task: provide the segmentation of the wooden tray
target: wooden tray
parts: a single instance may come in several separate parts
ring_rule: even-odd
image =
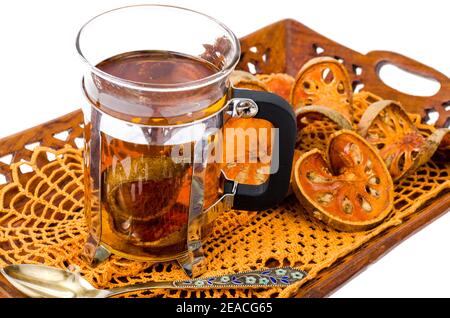
[[[283,20],[260,30],[241,39],[242,55],[239,68],[246,70],[255,70],[260,73],[285,72],[294,76],[303,63],[315,56],[332,56],[340,59],[347,68],[355,87],[359,84],[364,84],[364,88],[383,97],[400,101],[411,112],[419,113],[426,122],[431,111],[440,114],[435,126],[441,127],[450,124],[450,112],[444,108],[450,104],[450,80],[443,74],[414,60],[392,52],[376,51],[364,55],[356,52],[328,39],[297,22],[292,20]],[[336,261],[333,265],[323,270],[312,280],[303,285],[296,296],[301,297],[322,297],[326,296],[369,264],[373,262],[400,242],[448,210],[450,206],[450,190],[442,192],[410,216],[400,225],[385,230],[357,249]],[[32,153],[26,146],[35,143],[60,150],[67,143],[77,148],[77,142],[82,136],[82,111],[76,111],[57,119],[0,140],[0,157],[12,154],[11,163],[30,160]],[[432,97],[420,97],[407,95],[385,85],[379,77],[379,70],[385,63],[391,63],[413,73],[437,80],[441,85],[440,91]],[[20,297],[21,295],[0,278],[0,297]],[[11,182],[12,178],[8,163],[0,162],[0,172],[5,178],[5,184]],[[64,142],[53,135],[67,130],[69,134]],[[359,75],[355,74],[357,69],[363,72]],[[28,178],[25,173],[22,178]]]

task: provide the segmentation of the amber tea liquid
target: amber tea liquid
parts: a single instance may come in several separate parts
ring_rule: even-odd
[[[188,123],[200,119],[216,112],[224,106],[226,90],[223,83],[212,84],[208,86],[191,90],[170,92],[170,95],[163,93],[142,91],[138,94],[134,91],[128,90],[122,87],[118,87],[98,78],[102,88],[101,97],[95,104],[104,111],[116,117],[139,124],[158,125],[168,125]],[[173,85],[187,83],[203,79],[218,72],[220,68],[202,59],[182,54],[164,51],[138,51],[118,55],[110,58],[98,64],[97,68],[109,74],[138,84],[163,85]]]
[[[102,241],[113,251],[126,257],[147,259],[150,254],[157,260],[170,259],[186,250],[186,231],[188,219],[191,186],[192,168],[191,163],[175,163],[170,156],[173,145],[162,145],[135,143],[113,137],[101,131],[102,211]],[[166,126],[191,122],[217,112],[223,107],[226,99],[226,89],[214,86],[191,91],[160,94],[152,92],[143,92],[137,96],[135,92],[98,80],[102,98],[94,102],[96,107],[110,115],[136,124]],[[127,53],[112,57],[98,64],[97,68],[107,73],[126,80],[141,84],[163,85],[180,84],[199,80],[214,74],[219,70],[216,66],[198,58],[165,51],[139,51]],[[205,191],[205,208],[213,204],[219,196],[219,183],[220,167],[216,164],[208,164]],[[193,142],[187,142],[182,147],[193,147]]]

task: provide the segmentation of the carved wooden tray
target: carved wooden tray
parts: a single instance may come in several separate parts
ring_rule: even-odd
[[[420,114],[423,121],[427,121],[430,112],[436,112],[439,116],[434,126],[442,127],[450,123],[450,90],[450,79],[443,74],[418,62],[396,53],[380,51],[376,51],[363,55],[328,39],[293,20],[284,20],[259,30],[241,39],[242,55],[239,68],[260,73],[284,72],[295,75],[303,63],[316,56],[331,56],[340,60],[347,68],[355,87],[364,83],[364,88],[382,97],[400,101],[408,111]],[[268,211],[253,219],[249,219],[248,225],[255,228],[267,226],[271,229],[277,221],[280,231],[286,229],[286,221],[300,222],[300,226],[308,225],[308,229],[299,230],[300,251],[298,263],[305,269],[315,269],[314,275],[302,285],[288,291],[275,290],[264,293],[255,292],[255,296],[279,296],[324,297],[404,239],[450,209],[450,164],[445,157],[422,168],[424,176],[419,175],[399,186],[400,193],[397,199],[398,210],[404,214],[389,226],[383,227],[370,233],[366,240],[361,239],[359,244],[342,252],[321,267],[317,267],[313,257],[308,258],[305,254],[316,248],[311,238],[308,242],[313,246],[302,246],[306,243],[304,236],[310,236],[318,242],[329,237],[336,237],[337,246],[346,245],[360,237],[333,232],[322,225],[303,217],[301,208],[292,197],[275,210]],[[25,184],[34,176],[36,172],[13,173],[11,166],[23,161],[32,161],[33,152],[30,146],[37,144],[57,150],[62,149],[68,144],[76,149],[82,136],[82,115],[80,110],[54,120],[0,140],[0,170],[0,174],[5,177],[1,181],[0,191],[14,182]],[[410,72],[437,80],[442,85],[438,93],[430,97],[420,97],[407,95],[385,85],[378,76],[380,68],[385,63],[392,63]],[[0,264],[12,262],[13,258],[4,257],[11,244],[0,229]],[[294,260],[276,250],[262,262],[266,265],[283,263]],[[0,278],[0,297],[17,297],[21,295]],[[145,270],[146,279],[158,278],[158,272],[169,272],[169,264],[160,268]],[[407,194],[409,187],[413,187],[412,182],[419,182],[423,179],[433,185],[423,184],[422,190]],[[226,233],[225,239],[239,241],[232,236],[237,236],[242,234],[238,224],[234,231]],[[52,160],[36,156],[35,165],[50,163]],[[239,293],[228,293],[224,296],[252,296],[251,292]],[[8,210],[3,207],[0,211],[0,226],[7,224],[1,213]],[[204,296],[204,294],[173,294],[177,296]],[[82,207],[74,207],[71,212],[79,212]],[[325,248],[324,255],[334,252]],[[247,221],[242,218],[238,221],[245,225]],[[295,226],[291,226],[288,231],[295,230]],[[296,213],[295,217],[285,211]],[[61,132],[66,132],[66,136],[60,136]],[[6,196],[1,202],[10,200]],[[246,234],[246,238],[251,237],[252,233]],[[402,203],[402,199],[407,199],[407,203]],[[239,270],[236,264],[232,269]],[[323,237],[314,237],[319,235],[327,234]],[[309,258],[309,263],[302,261]],[[176,272],[172,269],[172,277]]]

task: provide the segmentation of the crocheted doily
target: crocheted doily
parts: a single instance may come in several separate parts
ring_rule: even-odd
[[[283,288],[244,290],[213,290],[199,291],[177,290],[157,290],[136,292],[124,295],[130,297],[286,297],[294,296],[303,283],[314,278],[322,270],[334,264],[337,260],[353,251],[387,228],[398,225],[427,201],[450,187],[450,164],[431,161],[422,167],[414,174],[402,180],[395,188],[395,209],[388,219],[376,228],[366,232],[348,233],[336,231],[307,216],[294,196],[289,197],[278,207],[262,212],[233,211],[224,214],[217,220],[214,231],[204,244],[208,263],[205,275],[210,276],[261,268],[287,265],[301,268],[308,272],[308,277],[295,285]],[[97,287],[108,288],[152,280],[186,279],[176,262],[153,264],[128,260],[115,256],[95,268],[90,267],[80,256],[86,233],[86,228],[83,212],[82,151],[67,145],[59,150],[39,146],[35,148],[30,161],[13,163],[10,167],[13,180],[0,189],[0,266],[15,263],[41,263],[62,268],[77,265],[83,276]],[[328,137],[334,130],[333,125],[325,121],[316,121],[301,131],[297,148],[305,150],[313,146],[322,147]],[[420,124],[420,116],[411,116],[425,136],[435,128]]]

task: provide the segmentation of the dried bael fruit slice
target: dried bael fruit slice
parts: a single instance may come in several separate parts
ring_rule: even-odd
[[[302,128],[316,120],[321,120],[328,119],[337,124],[339,129],[346,129],[351,130],[352,126],[351,122],[343,115],[339,112],[324,106],[306,106],[296,109],[295,113],[297,121],[297,126],[298,130],[302,129]]]
[[[414,163],[412,167],[407,173],[411,173],[417,170],[421,166],[429,161],[434,154],[438,151],[445,157],[443,158],[448,158],[449,152],[448,144],[446,144],[447,140],[450,136],[450,129],[444,128],[439,128],[434,131],[426,140],[422,150],[419,155],[417,159]]]
[[[267,74],[256,75],[257,78],[266,86],[269,91],[282,97],[289,102],[291,89],[294,82],[294,78],[288,74],[282,73],[274,73],[269,75]]]
[[[384,100],[382,98],[370,92],[366,91],[362,91],[357,93],[353,95],[353,102],[352,104],[354,112],[353,116],[354,122],[354,124],[358,124],[363,114],[370,105],[378,101]]]
[[[267,86],[254,75],[250,73],[243,71],[237,70],[232,72],[230,76],[230,81],[233,87],[260,91],[268,91],[268,90]]]
[[[381,156],[386,164],[391,175],[395,182],[406,175],[413,172],[420,166],[429,160],[438,148],[441,141],[448,132],[448,129],[437,129],[427,138],[423,137],[413,123],[407,113],[398,102],[388,100],[384,100],[371,104],[362,117],[358,127],[358,133],[378,149]]]
[[[175,163],[172,158],[161,156],[155,157],[140,157],[119,161],[113,167],[107,168],[103,174],[105,182],[104,191],[108,210],[116,217],[120,217],[127,219],[148,221],[159,217],[169,211],[176,201],[188,169],[188,165],[181,163]]]
[[[325,150],[329,137],[335,132],[341,129],[346,129],[351,130],[353,125],[340,113],[332,109],[322,106],[305,106],[295,110],[297,121],[297,135],[296,148],[304,152],[315,148]]]
[[[330,108],[339,112],[351,122],[353,121],[352,98],[352,88],[348,74],[344,66],[335,59],[328,57],[318,57],[310,60],[301,68],[296,77],[295,82],[292,88],[290,98],[291,103],[295,109],[306,106],[315,105],[325,106]]]
[[[362,138],[352,131],[342,130],[331,136],[326,153],[326,159],[317,148],[302,155],[296,163],[294,174],[294,192],[307,211],[325,223],[339,230],[348,231],[361,231],[370,229],[382,222],[392,209],[394,196],[392,179],[377,151]]]
[[[443,153],[450,154],[450,131],[448,128],[447,131],[441,142],[439,146],[439,150],[443,152]]]
[[[249,118],[245,119],[237,118],[231,118],[224,124],[223,147],[223,161],[222,170],[229,179],[234,180],[240,183],[256,185],[264,183],[270,175],[272,140],[271,130],[273,126],[270,122],[262,119]]]
[[[295,170],[294,170],[296,162],[298,161],[302,154],[302,152],[297,149],[294,150],[293,161],[291,171],[290,182],[287,194],[285,195],[287,196],[291,195],[293,192],[295,174]]]

